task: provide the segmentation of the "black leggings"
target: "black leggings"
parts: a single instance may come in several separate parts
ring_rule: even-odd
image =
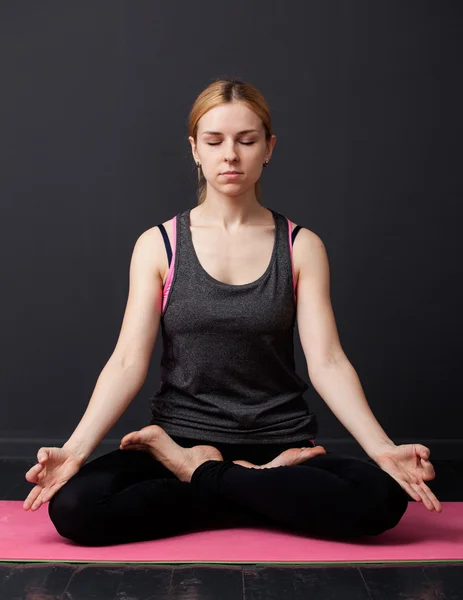
[[[298,465],[261,469],[253,469],[234,464],[232,460],[246,460],[259,465],[270,461],[284,450],[291,447],[313,446],[311,440],[289,444],[225,444],[171,436],[180,446],[213,445],[221,451],[224,461],[206,461],[195,470],[190,483],[183,482],[147,452],[135,450],[115,450],[86,463],[49,501],[49,515],[59,534],[82,545],[105,545],[154,539],[195,531],[245,526],[275,528],[314,537],[324,537],[337,539],[379,534],[396,526],[407,509],[408,495],[395,480],[375,464],[361,459],[329,452]]]

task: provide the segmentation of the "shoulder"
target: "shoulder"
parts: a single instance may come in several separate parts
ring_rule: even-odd
[[[164,282],[169,268],[167,255],[163,236],[159,227],[155,225],[146,230],[140,234],[135,243],[133,251],[132,259],[149,265],[149,268],[153,269],[159,277],[162,283]],[[174,218],[162,223],[164,226],[173,249],[173,226]]]
[[[294,241],[293,248],[293,262],[296,279],[297,282],[302,273],[313,267],[314,263],[324,259],[326,255],[326,250],[323,241],[316,233],[305,227],[301,226]],[[290,221],[291,231],[298,225]]]
[[[137,241],[144,249],[148,253],[152,256],[155,264],[155,267],[163,285],[168,275],[169,265],[164,238],[158,225],[155,225],[141,234]],[[175,217],[161,223],[163,224],[169,239],[172,251],[174,246],[173,233],[174,221]]]

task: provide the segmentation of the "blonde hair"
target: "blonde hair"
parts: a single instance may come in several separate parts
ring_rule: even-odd
[[[189,113],[188,122],[189,136],[193,137],[197,144],[197,132],[199,119],[207,112],[211,109],[219,105],[229,103],[234,100],[238,100],[243,102],[261,118],[264,128],[267,142],[272,137],[271,119],[269,107],[264,97],[254,86],[235,79],[218,79],[205,88],[196,99]],[[207,186],[205,178],[202,178],[198,184],[197,194],[198,206],[205,201]],[[256,197],[258,201],[261,193],[260,179],[255,183],[255,191]]]

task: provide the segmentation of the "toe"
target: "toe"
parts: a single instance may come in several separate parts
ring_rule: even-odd
[[[136,443],[139,440],[135,439],[137,438],[137,432],[133,432],[128,434],[122,438],[121,443],[126,444]]]

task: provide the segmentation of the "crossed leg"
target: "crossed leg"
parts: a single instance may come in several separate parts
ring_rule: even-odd
[[[86,545],[102,545],[160,538],[198,530],[243,526],[275,526],[308,535],[335,537],[375,535],[395,526],[407,509],[408,496],[395,481],[377,466],[362,460],[330,453],[315,457],[302,464],[264,469],[247,468],[228,460],[202,458],[189,476],[189,482],[181,480],[158,459],[154,460],[150,453],[136,450],[116,450],[85,464],[77,474],[62,487],[50,501],[49,514],[58,532],[65,537]]]
[[[191,485],[207,491],[213,496],[233,503],[237,506],[258,516],[264,517],[276,526],[301,534],[339,539],[369,535],[377,535],[396,526],[407,509],[409,497],[396,481],[374,464],[356,458],[328,452],[324,455],[314,457],[305,463],[294,466],[284,466],[260,470],[246,468],[229,461],[207,461],[196,469],[191,480]]]
[[[266,520],[257,518],[251,513],[178,479],[174,474],[147,453],[134,450],[115,450],[85,463],[81,468],[50,500],[48,510],[50,518],[59,534],[82,545],[105,545],[157,539],[200,530],[263,524]]]

